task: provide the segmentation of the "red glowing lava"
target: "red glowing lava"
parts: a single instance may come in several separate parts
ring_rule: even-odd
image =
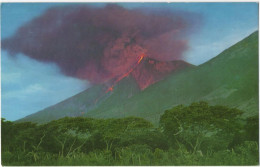
[[[139,65],[140,63],[144,57],[144,54],[142,54],[139,59],[138,62]]]
[[[110,90],[112,93],[113,89],[113,85],[112,87],[109,87],[106,91],[107,94]]]
[[[145,56],[145,54],[141,54],[138,59],[137,63],[135,64],[133,68],[132,68],[127,72],[117,78],[113,85],[106,90],[106,94],[107,93],[111,91],[112,92],[115,85],[121,80],[126,77],[136,68],[139,63],[140,65],[140,63],[143,59]]]

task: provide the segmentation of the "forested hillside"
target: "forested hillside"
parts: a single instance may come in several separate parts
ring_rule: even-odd
[[[28,122],[20,123],[15,123],[2,119],[2,165],[10,165],[14,166],[21,165],[63,165],[67,166],[76,165],[78,166],[83,165],[152,165],[255,165],[259,164],[258,143],[258,116],[246,118],[241,117],[243,112],[234,108],[228,108],[224,106],[210,106],[205,102],[198,102],[188,106],[180,105],[164,112],[160,119],[160,126],[156,127],[151,123],[143,118],[131,117],[117,119],[113,118],[109,119],[98,119],[78,117],[72,118],[68,117],[40,125]]]

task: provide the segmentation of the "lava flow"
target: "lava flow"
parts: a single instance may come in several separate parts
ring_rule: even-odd
[[[125,73],[117,78],[117,79],[112,86],[107,89],[106,92],[107,94],[110,90],[112,92],[115,85],[121,80],[126,77],[136,68],[139,63],[140,65],[140,63],[143,59],[145,56],[145,54],[141,54],[139,57],[138,61],[137,62],[134,66],[134,67],[130,69],[127,73]]]

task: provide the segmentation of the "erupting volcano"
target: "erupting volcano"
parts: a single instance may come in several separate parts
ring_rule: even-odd
[[[198,18],[194,13],[159,11],[153,11],[146,9],[137,9],[129,10],[117,5],[108,5],[103,8],[97,8],[84,6],[80,7],[76,6],[51,8],[42,15],[29,22],[20,28],[13,37],[6,39],[2,41],[2,48],[8,50],[13,56],[17,53],[21,53],[34,59],[46,62],[53,62],[57,64],[65,75],[87,80],[93,84],[111,83],[106,92],[112,91],[115,85],[122,79],[130,75],[135,79],[141,89],[144,89],[150,85],[160,80],[173,71],[186,67],[188,64],[181,61],[183,52],[188,49],[188,35],[190,31],[197,22]]]

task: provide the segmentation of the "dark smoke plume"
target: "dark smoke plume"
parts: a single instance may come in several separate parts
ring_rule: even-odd
[[[150,82],[143,84],[144,85],[155,82],[161,73],[168,73],[176,67],[167,61],[171,61],[181,59],[182,54],[187,48],[187,44],[186,33],[191,29],[193,20],[183,14],[166,12],[162,13],[158,12],[145,12],[141,9],[131,10],[115,5],[108,5],[103,8],[77,7],[57,7],[49,9],[41,16],[31,21],[20,28],[13,37],[6,39],[2,41],[2,47],[10,52],[11,54],[22,53],[37,60],[47,62],[55,62],[66,75],[88,80],[93,83],[101,83],[118,77],[126,73],[132,68],[136,67],[132,75],[137,81],[141,88],[146,87],[141,84],[145,77],[144,75],[148,76]],[[157,66],[150,63],[149,68],[143,63],[135,67],[140,55],[145,55],[144,61],[156,61]],[[154,72],[149,74],[149,70]],[[153,73],[157,73],[155,77]]]

